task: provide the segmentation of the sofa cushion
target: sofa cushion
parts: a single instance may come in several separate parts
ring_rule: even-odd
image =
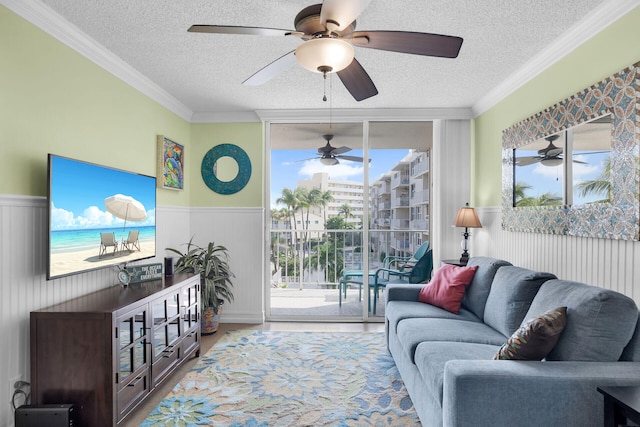
[[[467,286],[465,294],[462,301],[462,307],[468,309],[481,319],[484,318],[485,305],[487,300],[493,279],[496,273],[500,267],[512,265],[506,261],[488,257],[471,257],[466,266],[479,266],[471,283]]]
[[[424,382],[436,400],[442,405],[443,399],[443,385],[445,365],[449,360],[489,360],[496,352],[499,347],[495,345],[459,342],[426,342],[418,345],[415,352],[415,364]]]
[[[566,324],[566,307],[559,307],[545,313],[542,315],[527,321],[519,328],[512,335],[502,346],[494,357],[495,360],[543,360],[556,344]]]
[[[385,307],[385,316],[391,330],[396,331],[397,325],[401,320],[411,318],[437,318],[461,320],[483,323],[474,314],[467,310],[462,308],[457,315],[438,307],[416,301],[389,301]]]
[[[487,358],[490,359],[500,346],[506,341],[507,337],[485,324],[461,320],[430,318],[414,318],[401,320],[396,327],[398,340],[410,360],[415,363],[415,351],[418,345],[423,342],[463,342],[495,345],[495,351]]]
[[[633,335],[630,341],[625,348],[620,358],[621,361],[631,361],[640,362],[640,312],[638,312],[639,318]]]
[[[546,358],[548,360],[573,361],[617,361],[633,335],[638,317],[638,308],[632,299],[620,293],[603,288],[565,280],[549,280],[543,284],[535,297],[525,319],[531,319],[555,307],[567,306],[567,324],[556,345]]]
[[[423,287],[418,297],[419,302],[430,304],[444,309],[454,314],[458,314],[465,291],[466,286],[470,283],[478,267],[477,266],[463,267],[446,264],[437,270],[431,281]]]
[[[531,303],[542,284],[548,280],[557,278],[553,274],[540,272],[514,266],[504,266],[496,272],[485,306],[484,317],[484,322],[509,337],[521,324],[530,307]]]

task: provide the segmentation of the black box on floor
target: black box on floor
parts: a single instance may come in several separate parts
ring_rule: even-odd
[[[24,405],[16,409],[15,414],[15,427],[74,427],[74,409],[72,404],[47,404],[45,405]]]

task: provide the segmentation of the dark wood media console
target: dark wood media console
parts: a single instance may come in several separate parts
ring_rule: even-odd
[[[172,277],[125,286],[115,286],[40,310],[30,313],[30,352],[32,404],[74,404],[77,425],[91,427],[122,425],[128,415],[189,358],[200,354],[200,316],[199,312],[200,282],[198,275],[178,274]]]

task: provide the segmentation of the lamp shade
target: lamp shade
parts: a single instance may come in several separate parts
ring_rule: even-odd
[[[331,72],[338,72],[350,65],[354,58],[354,49],[351,44],[343,40],[325,37],[310,40],[303,43],[298,46],[295,51],[295,55],[297,60],[301,66],[311,71],[320,73]]]
[[[477,228],[482,228],[479,218],[475,209],[471,207],[469,207],[467,202],[466,207],[461,207],[458,212],[452,226],[456,227]]]

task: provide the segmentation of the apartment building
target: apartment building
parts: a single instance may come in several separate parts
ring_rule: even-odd
[[[429,239],[429,207],[430,194],[429,163],[429,151],[420,151],[410,150],[408,154],[396,164],[393,168],[371,184],[369,189],[371,205],[371,230],[381,230],[380,234],[373,232],[373,243],[378,251],[391,255],[405,256],[414,252],[416,248]]]

